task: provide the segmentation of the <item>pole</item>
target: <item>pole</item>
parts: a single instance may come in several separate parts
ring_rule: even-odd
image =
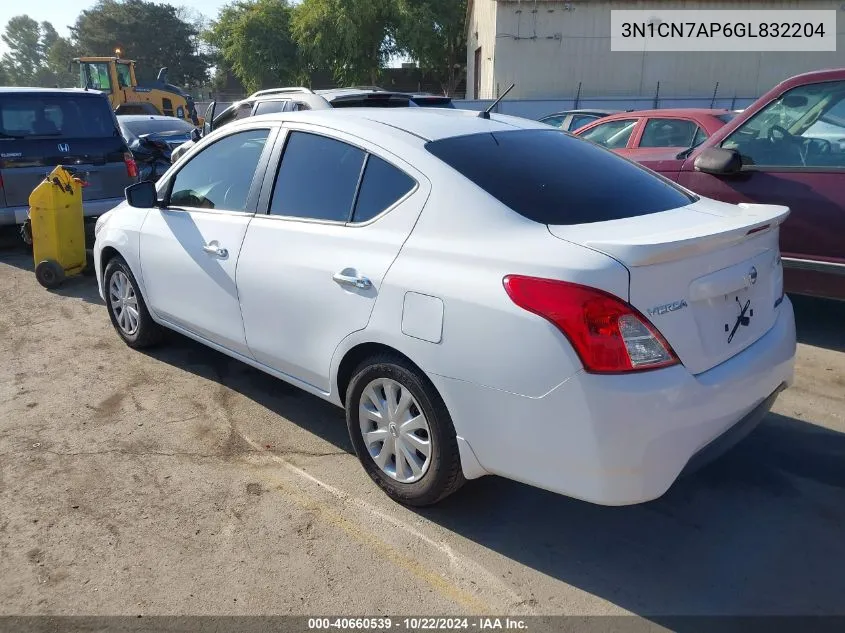
[[[582,83],[583,82],[579,81],[577,92],[574,104],[574,109],[579,109],[581,91],[582,89]]]
[[[715,108],[714,107],[719,85],[719,82],[717,81],[714,89],[713,96],[711,102],[711,109]]]

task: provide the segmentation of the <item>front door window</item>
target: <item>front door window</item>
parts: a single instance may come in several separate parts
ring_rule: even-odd
[[[744,164],[763,167],[815,168],[824,167],[845,167],[845,82],[839,81],[800,86],[789,91],[768,105],[736,130],[722,144],[723,148],[735,150],[741,154]]]

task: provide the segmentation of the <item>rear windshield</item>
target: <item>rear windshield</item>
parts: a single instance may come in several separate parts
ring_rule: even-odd
[[[368,95],[335,98],[330,102],[333,108],[356,107],[370,107],[383,108],[406,107],[410,107],[410,100],[408,96],[401,95],[366,94]]]
[[[452,137],[427,143],[426,149],[523,217],[545,224],[564,225],[591,223],[640,216],[685,206],[697,200],[669,181],[592,143],[549,128],[549,130],[519,130]]]
[[[121,124],[131,132],[136,135],[164,132],[181,132],[188,133],[192,130],[193,126],[189,123],[180,119],[174,118],[171,120],[159,119],[137,120],[126,121],[122,119]]]
[[[455,107],[450,97],[433,97],[425,96],[423,97],[416,97],[413,99],[414,103],[420,107],[449,108],[454,109]]]
[[[6,94],[0,94],[0,133],[5,136],[25,137],[103,138],[117,135],[114,116],[106,99],[98,96],[87,96],[71,94]]]

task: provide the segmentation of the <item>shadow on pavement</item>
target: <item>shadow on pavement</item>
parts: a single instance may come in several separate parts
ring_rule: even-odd
[[[329,442],[337,448],[353,454],[353,450],[348,434],[343,410],[282,381],[174,332],[168,332],[162,345],[143,351],[151,357],[220,384],[241,394],[280,416]]]
[[[644,505],[617,508],[596,506],[492,476],[469,482],[461,491],[434,507],[416,510],[421,516],[506,557],[660,623],[662,615],[704,615],[845,614],[845,441],[843,434],[788,417],[771,413],[756,431],[725,456],[704,469],[677,482],[664,497]],[[352,452],[341,410],[312,396],[181,336],[173,335],[165,346],[150,352],[153,357],[229,387],[345,451]],[[685,621],[666,620],[666,625],[682,631]]]
[[[845,350],[845,302],[841,302],[794,295],[789,295],[794,307],[796,320],[797,336],[799,343],[821,347],[841,352]]]

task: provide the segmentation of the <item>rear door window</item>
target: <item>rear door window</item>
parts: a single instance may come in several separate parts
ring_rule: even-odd
[[[257,104],[255,110],[255,115],[259,115],[273,113],[277,113],[285,111],[285,107],[290,102],[287,100],[277,100],[273,101],[262,101]]]
[[[597,125],[579,136],[583,138],[586,139],[610,149],[622,149],[626,148],[636,126],[638,119],[627,119],[623,120],[616,120]]]
[[[0,131],[4,136],[19,137],[109,138],[116,134],[116,122],[107,100],[98,96],[86,96],[69,94],[19,94],[7,93],[0,96]]]
[[[638,147],[645,148],[678,147],[686,148],[692,146],[698,129],[697,125],[692,121],[684,119],[650,118],[646,124]]]
[[[270,214],[290,217],[341,222],[349,222],[366,154],[363,150],[338,140],[306,132],[292,131],[289,135],[276,179],[270,207]]]
[[[446,138],[426,143],[427,150],[494,197],[524,217],[543,224],[566,225],[606,221],[645,215],[689,205],[697,199],[669,181],[638,165],[581,139],[549,130],[515,130]]]
[[[569,126],[569,131],[574,131],[581,128],[601,117],[593,115],[573,115],[572,119]]]

